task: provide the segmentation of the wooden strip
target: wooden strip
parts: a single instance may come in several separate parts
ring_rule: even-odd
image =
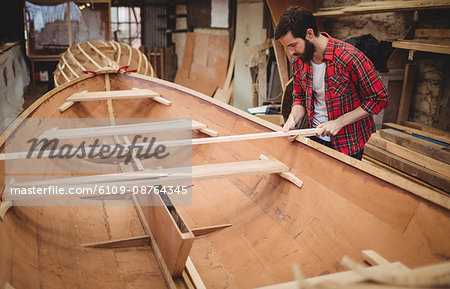
[[[309,278],[303,280],[303,285],[308,286],[318,286],[318,288],[322,288],[320,286],[324,286],[327,284],[333,284],[330,289],[334,286],[344,285],[348,286],[352,284],[364,281],[368,278],[356,272],[352,271],[346,271],[330,274]],[[378,273],[388,273],[392,272],[401,273],[409,272],[411,270],[399,262],[394,262],[384,265],[380,265],[372,266],[362,269],[364,273],[365,272],[373,274]],[[293,281],[280,284],[261,287],[259,289],[298,289],[299,285],[298,281]],[[338,287],[341,288],[346,288],[344,287]]]
[[[207,128],[202,128],[198,130],[203,133],[211,136],[216,137],[219,135],[217,131]]]
[[[125,90],[107,91],[91,92],[87,92],[75,93],[66,99],[66,101],[70,101],[74,102],[81,101],[106,100],[107,99],[119,99],[142,98],[151,98],[156,97],[161,95],[149,89],[133,89],[131,90]]]
[[[298,178],[296,176],[289,172],[283,172],[279,173],[280,176],[291,182],[300,188],[303,186],[303,182]],[[269,158],[261,154],[260,154],[259,158],[264,160],[265,159],[269,159]]]
[[[109,66],[112,66],[110,65],[114,64],[113,60],[112,60],[104,54],[96,47],[89,41],[88,40],[87,44],[102,57],[106,60]]]
[[[278,137],[282,137],[292,135],[299,135],[308,136],[315,135],[321,129],[314,128],[312,129],[307,129],[293,130],[286,132],[281,131],[264,133],[249,134],[229,136],[216,137],[212,138],[202,138],[182,140],[159,142],[154,144],[155,146],[161,144],[167,147],[189,145],[193,145],[206,144],[228,142],[235,141],[252,140],[269,138]],[[16,153],[4,153],[0,154],[0,160],[7,160],[15,159],[26,158],[28,152],[20,152]],[[52,150],[46,150],[42,152],[41,157],[48,157]],[[141,146],[145,149],[148,147],[149,143],[138,143],[135,145]],[[34,152],[30,157],[37,157],[38,152]],[[98,153],[100,149],[99,147],[92,152],[94,153]],[[123,151],[126,152],[127,148]]]
[[[191,230],[195,237],[197,237],[211,233],[212,233],[219,230],[232,226],[232,224],[221,224],[223,225],[218,225],[202,227],[198,228],[192,228]]]
[[[67,50],[68,53],[70,57],[74,60],[75,64],[79,66],[79,68],[83,71],[87,69],[76,59],[76,58],[71,51],[72,46],[71,48],[70,46]]]
[[[45,138],[49,139],[54,138],[63,139],[106,136],[117,135],[126,135],[155,132],[172,131],[179,129],[184,130],[191,129],[201,129],[206,128],[206,125],[196,121],[192,121],[181,119],[177,120],[173,120],[160,122],[142,123],[123,125],[117,125],[97,127],[78,128],[70,129],[51,129],[44,132],[38,138]]]
[[[63,76],[65,78],[66,82],[70,81],[70,78],[66,75],[61,67],[60,63],[58,63],[58,66],[59,70]]]
[[[417,29],[414,31],[416,39],[417,38],[422,37],[427,37],[446,38],[450,38],[450,29]]]
[[[200,180],[220,178],[226,178],[238,176],[249,175],[267,174],[285,172],[290,171],[287,166],[275,159],[268,160],[259,160],[214,164],[195,166],[187,168],[176,168],[156,170],[147,170],[136,172],[95,175],[78,177],[62,178],[55,179],[20,183],[16,183],[15,187],[39,185],[51,183],[52,185],[65,186],[78,185],[82,184],[86,185],[99,186],[105,183],[111,183],[120,182],[122,186],[133,185],[137,185],[137,182],[144,181],[146,185],[159,185],[162,181],[166,182],[170,182],[181,179],[192,178],[192,180]],[[192,169],[191,173],[186,172],[188,168]]]
[[[5,216],[7,212],[13,205],[11,201],[2,201],[4,202],[0,202],[0,220],[3,221]]]
[[[365,261],[372,266],[379,265],[386,265],[390,263],[389,261],[384,258],[374,251],[372,250],[363,250],[362,252],[362,256],[364,260]]]
[[[450,283],[450,262],[445,262],[437,264],[425,266],[413,269],[406,272],[369,272],[366,270],[359,264],[344,256],[342,263],[364,277],[368,280],[377,282],[382,284],[400,286],[424,286],[435,287],[448,286]]]
[[[169,106],[171,105],[171,101],[164,98],[160,96],[156,96],[151,98],[153,99],[153,100],[165,105]]]
[[[391,12],[412,10],[435,9],[444,9],[450,7],[450,1],[423,1],[386,1],[380,5],[364,6],[351,6],[343,7],[339,9],[331,10],[325,10],[319,9],[319,11],[312,14],[316,17],[330,17],[349,16],[359,14],[365,14],[378,13]]]
[[[100,69],[102,67],[88,55],[81,46],[80,44],[77,44],[77,46],[81,53],[91,62]]]
[[[444,177],[429,170],[402,158],[392,154],[370,144],[370,141],[365,147],[365,154],[404,172],[410,175],[420,179],[443,190],[447,192],[450,187],[449,179]],[[447,195],[441,195],[446,198],[446,202],[449,203],[449,199]],[[425,189],[422,185],[423,191],[425,191]]]
[[[397,123],[401,123],[408,120],[409,113],[412,94],[413,90],[414,82],[417,72],[417,66],[414,64],[407,63],[405,67],[405,73],[400,100],[397,117]]]
[[[192,281],[189,276],[185,268],[182,273],[183,284],[179,285],[179,288],[193,289],[197,289],[196,288],[192,282]]]
[[[441,44],[437,44],[435,40],[420,40],[414,39],[416,40],[401,40],[393,41],[392,43],[392,47],[397,48],[413,50],[420,51],[436,53],[445,54],[450,54],[450,45]]]
[[[151,244],[151,240],[149,235],[143,235],[145,236],[141,236],[119,239],[111,240],[96,242],[84,243],[79,246],[85,247],[98,248],[124,248],[131,247],[146,246]]]
[[[137,157],[136,159],[136,152],[134,152],[133,151],[132,156],[133,161],[138,169],[138,171],[144,171],[144,168],[141,162]],[[125,142],[127,146],[131,145],[131,143],[128,138],[129,137],[125,136],[123,137]]]
[[[135,195],[131,195],[137,212],[140,220],[143,226],[145,233],[150,236],[151,244],[154,254],[159,265],[163,276],[169,289],[177,289],[171,274],[164,260],[164,258],[160,250],[148,223],[141,207],[138,200]]]
[[[395,155],[402,158],[410,161],[430,170],[442,175],[443,176],[450,179],[450,165],[445,163],[423,155],[386,140],[382,138],[375,133],[368,142]]]
[[[445,147],[429,141],[424,140],[418,137],[393,129],[383,129],[378,132],[382,138],[392,142],[396,144],[405,148],[410,149],[414,151],[437,160],[450,164],[450,152],[443,150]]]
[[[444,136],[448,138],[449,141],[450,139],[450,132],[448,132],[444,130],[432,127],[421,123],[415,122],[410,122],[408,121],[401,124],[407,127],[421,131],[425,133],[429,133],[432,135],[440,136]]]
[[[129,57],[127,63],[128,67],[131,63],[132,59],[132,50],[131,46],[128,45],[126,46],[129,54]]]
[[[186,268],[191,279],[196,289],[206,289],[206,287],[203,282],[199,274],[190,257],[188,257],[186,263]]]
[[[289,76],[288,71],[286,54],[284,49],[280,42],[277,40],[273,39],[272,41],[274,52],[276,59],[278,70],[279,75],[282,88],[283,95],[286,89],[286,88],[289,81]]]
[[[61,56],[62,59],[64,63],[75,77],[79,77],[78,73],[76,73],[73,69],[68,63],[65,57],[65,53],[64,52]]]
[[[409,127],[401,125],[402,124],[387,123],[383,123],[384,126],[390,127],[404,132],[409,134],[413,134],[413,133],[443,142],[448,143],[450,143],[450,136],[443,135],[439,135],[435,133],[432,133]]]

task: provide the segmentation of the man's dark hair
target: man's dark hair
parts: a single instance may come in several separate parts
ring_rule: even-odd
[[[280,18],[278,23],[275,29],[275,38],[276,40],[288,33],[290,31],[295,38],[300,38],[305,39],[306,34],[306,30],[310,28],[313,29],[315,36],[318,36],[319,34],[315,20],[313,14],[309,11],[302,7],[291,7],[286,10]]]

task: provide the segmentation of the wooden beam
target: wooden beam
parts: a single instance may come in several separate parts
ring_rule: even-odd
[[[253,140],[270,138],[279,137],[286,137],[290,135],[294,135],[311,136],[321,131],[322,129],[312,128],[310,129],[305,129],[286,131],[288,132],[281,131],[269,132],[265,133],[261,133],[238,135],[216,137],[210,138],[203,138],[180,140],[161,142],[155,143],[154,146],[161,144],[167,147],[189,145],[187,146],[194,145],[207,144],[227,142],[238,141]],[[26,158],[28,152],[19,152],[15,153],[4,153],[0,154],[0,160],[8,160],[15,159]],[[41,157],[48,157],[52,150],[47,150],[42,152]],[[148,147],[149,143],[138,143],[135,145],[142,146],[144,150]],[[92,151],[95,155],[101,150],[98,148]],[[34,152],[30,157],[37,157],[38,152]],[[128,148],[126,146],[123,151],[126,152]]]
[[[195,237],[197,237],[211,233],[212,233],[219,230],[232,226],[232,224],[221,224],[223,225],[205,226],[207,227],[192,228],[191,230]]]
[[[154,254],[161,270],[163,276],[169,289],[178,289],[168,268],[164,258],[160,249],[157,243],[147,220],[136,196],[132,195],[133,202],[144,230],[146,234],[150,236],[151,244]]]
[[[409,149],[427,156],[440,161],[450,164],[450,152],[444,150],[445,147],[435,143],[421,139],[421,138],[393,129],[380,129],[379,133],[382,138],[392,142],[402,147]]]
[[[416,77],[417,71],[417,66],[414,64],[407,63],[405,67],[405,73],[400,100],[397,117],[397,123],[401,123],[408,120],[409,113],[412,94],[414,85],[414,81]]]
[[[381,1],[377,2],[361,3],[364,5],[358,5],[342,7],[336,7],[336,9],[329,8],[328,10],[319,9],[319,11],[313,14],[316,17],[331,17],[350,16],[360,14],[368,14],[377,13],[392,12],[401,11],[416,10],[450,8],[450,1],[429,1],[424,0],[420,1]]]
[[[287,63],[287,59],[285,51],[283,47],[278,40],[273,39],[272,41],[273,45],[274,52],[276,59],[278,70],[279,75],[282,88],[282,93],[284,94],[287,85],[289,81],[289,77]]]
[[[415,33],[415,38],[426,38],[430,37],[441,38],[450,38],[450,29],[417,29],[413,32]]]
[[[376,282],[387,285],[403,286],[424,287],[426,286],[433,287],[449,286],[450,282],[450,278],[449,274],[450,270],[450,262],[445,262],[412,269],[405,272],[370,272],[354,261],[344,256],[342,263],[362,276],[364,276],[366,280]]]
[[[368,278],[356,272],[352,271],[345,271],[341,272],[318,276],[304,279],[302,283],[307,288],[317,286],[317,288],[321,288],[327,284],[332,284],[332,286],[322,288],[346,288],[352,284],[364,281]],[[370,273],[374,274],[377,273],[404,273],[410,271],[406,266],[399,262],[395,262],[384,265],[380,265],[372,266],[362,269],[364,273]],[[258,289],[298,289],[299,285],[298,281],[292,281],[285,283],[262,287]]]
[[[145,236],[140,236],[120,239],[110,240],[97,242],[85,243],[81,244],[80,246],[84,247],[99,248],[124,248],[131,247],[146,246],[151,244],[151,242],[150,235],[143,235]]]
[[[362,256],[365,262],[366,261],[369,265],[373,266],[378,265],[386,265],[390,263],[389,261],[384,258],[374,251],[372,250],[363,250],[362,252]]]
[[[149,89],[132,89],[130,90],[122,90],[108,91],[86,92],[74,93],[65,100],[74,102],[81,101],[91,101],[95,100],[118,99],[142,98],[152,98],[161,95]]]
[[[392,43],[392,47],[411,50],[429,52],[443,54],[450,54],[450,46],[449,44],[437,43],[436,40],[420,39],[416,39],[412,40],[401,40],[393,41]]]
[[[55,138],[60,139],[83,138],[106,136],[139,134],[144,133],[162,132],[167,131],[167,132],[176,130],[199,129],[199,130],[207,128],[206,124],[201,123],[194,120],[177,119],[167,121],[157,122],[141,123],[121,125],[102,126],[96,127],[77,128],[67,129],[51,129],[44,132],[38,137],[50,139]]]
[[[12,201],[2,201],[4,202],[0,202],[0,220],[3,221],[6,214],[9,209],[13,206]]]
[[[446,143],[450,143],[450,136],[443,133],[431,132],[419,129],[416,126],[415,128],[408,126],[412,124],[411,122],[406,122],[404,123],[409,125],[405,126],[397,123],[398,124],[392,123],[385,123],[382,125],[389,127],[402,131],[409,134],[415,134],[423,136],[440,141]]]
[[[196,289],[206,289],[206,287],[203,282],[197,270],[190,257],[188,257],[186,263],[186,268],[189,275]]]
[[[303,186],[303,182],[293,174],[289,172],[282,172],[278,174],[283,178],[291,182],[300,188]],[[269,159],[269,158],[261,154],[260,154],[259,158],[263,160],[265,160]]]
[[[404,159],[368,143],[366,144],[364,153],[373,158],[389,165],[419,179],[424,181],[447,192],[450,187],[450,183],[449,179],[444,177],[418,165],[411,162],[411,161]],[[448,204],[445,206],[450,206],[449,201],[448,195],[442,195],[442,201],[444,201]]]

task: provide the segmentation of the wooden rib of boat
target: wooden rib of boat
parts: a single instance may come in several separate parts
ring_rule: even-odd
[[[81,207],[15,206],[2,199],[2,221],[0,225],[0,287],[27,288],[194,288],[253,288],[295,280],[290,266],[297,263],[306,278],[346,270],[340,260],[345,255],[362,263],[361,250],[373,249],[390,261],[398,261],[411,268],[438,263],[450,257],[450,216],[449,196],[418,185],[309,141],[300,135],[294,144],[285,138],[245,139],[235,142],[199,142],[192,147],[193,181],[191,206],[167,206],[149,207],[141,206],[139,196],[124,195],[130,206],[114,206],[115,199],[99,198],[100,206]],[[3,154],[5,141],[11,141],[20,134],[23,120],[33,118],[110,118],[112,124],[118,118],[188,118],[202,124],[192,131],[193,139],[211,139],[236,135],[265,134],[281,130],[276,126],[181,86],[158,79],[133,73],[122,74],[104,70],[75,79],[58,87],[44,95],[22,114],[6,131],[1,140]],[[130,171],[149,173],[145,165],[135,158],[133,164],[98,164],[97,174],[106,174],[111,167],[125,179]],[[149,90],[155,93],[139,98],[106,98],[100,91],[119,91],[138,92]],[[69,96],[84,94],[95,98],[88,101],[70,101]],[[121,128],[114,127],[115,140],[121,139]],[[1,174],[5,176],[5,161],[1,160]],[[51,131],[60,137],[68,131]],[[88,181],[91,175],[75,182]]]
[[[121,42],[113,41],[89,41],[71,46],[60,56],[60,60],[54,72],[54,83],[56,87],[83,75],[85,71],[95,71],[106,68],[119,70],[122,66],[125,71],[135,69],[137,73],[150,76],[154,76],[154,71],[146,56],[139,50]]]

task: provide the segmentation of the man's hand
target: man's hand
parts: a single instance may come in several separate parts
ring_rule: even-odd
[[[338,119],[334,120],[328,121],[317,126],[317,128],[321,128],[323,129],[322,132],[317,134],[317,136],[334,136],[345,126],[338,120],[340,119]]]
[[[291,117],[289,117],[283,127],[283,131],[286,132],[295,128],[296,123],[295,122]],[[291,135],[293,136],[288,136],[288,140],[291,142],[293,142],[297,136],[295,135]]]

